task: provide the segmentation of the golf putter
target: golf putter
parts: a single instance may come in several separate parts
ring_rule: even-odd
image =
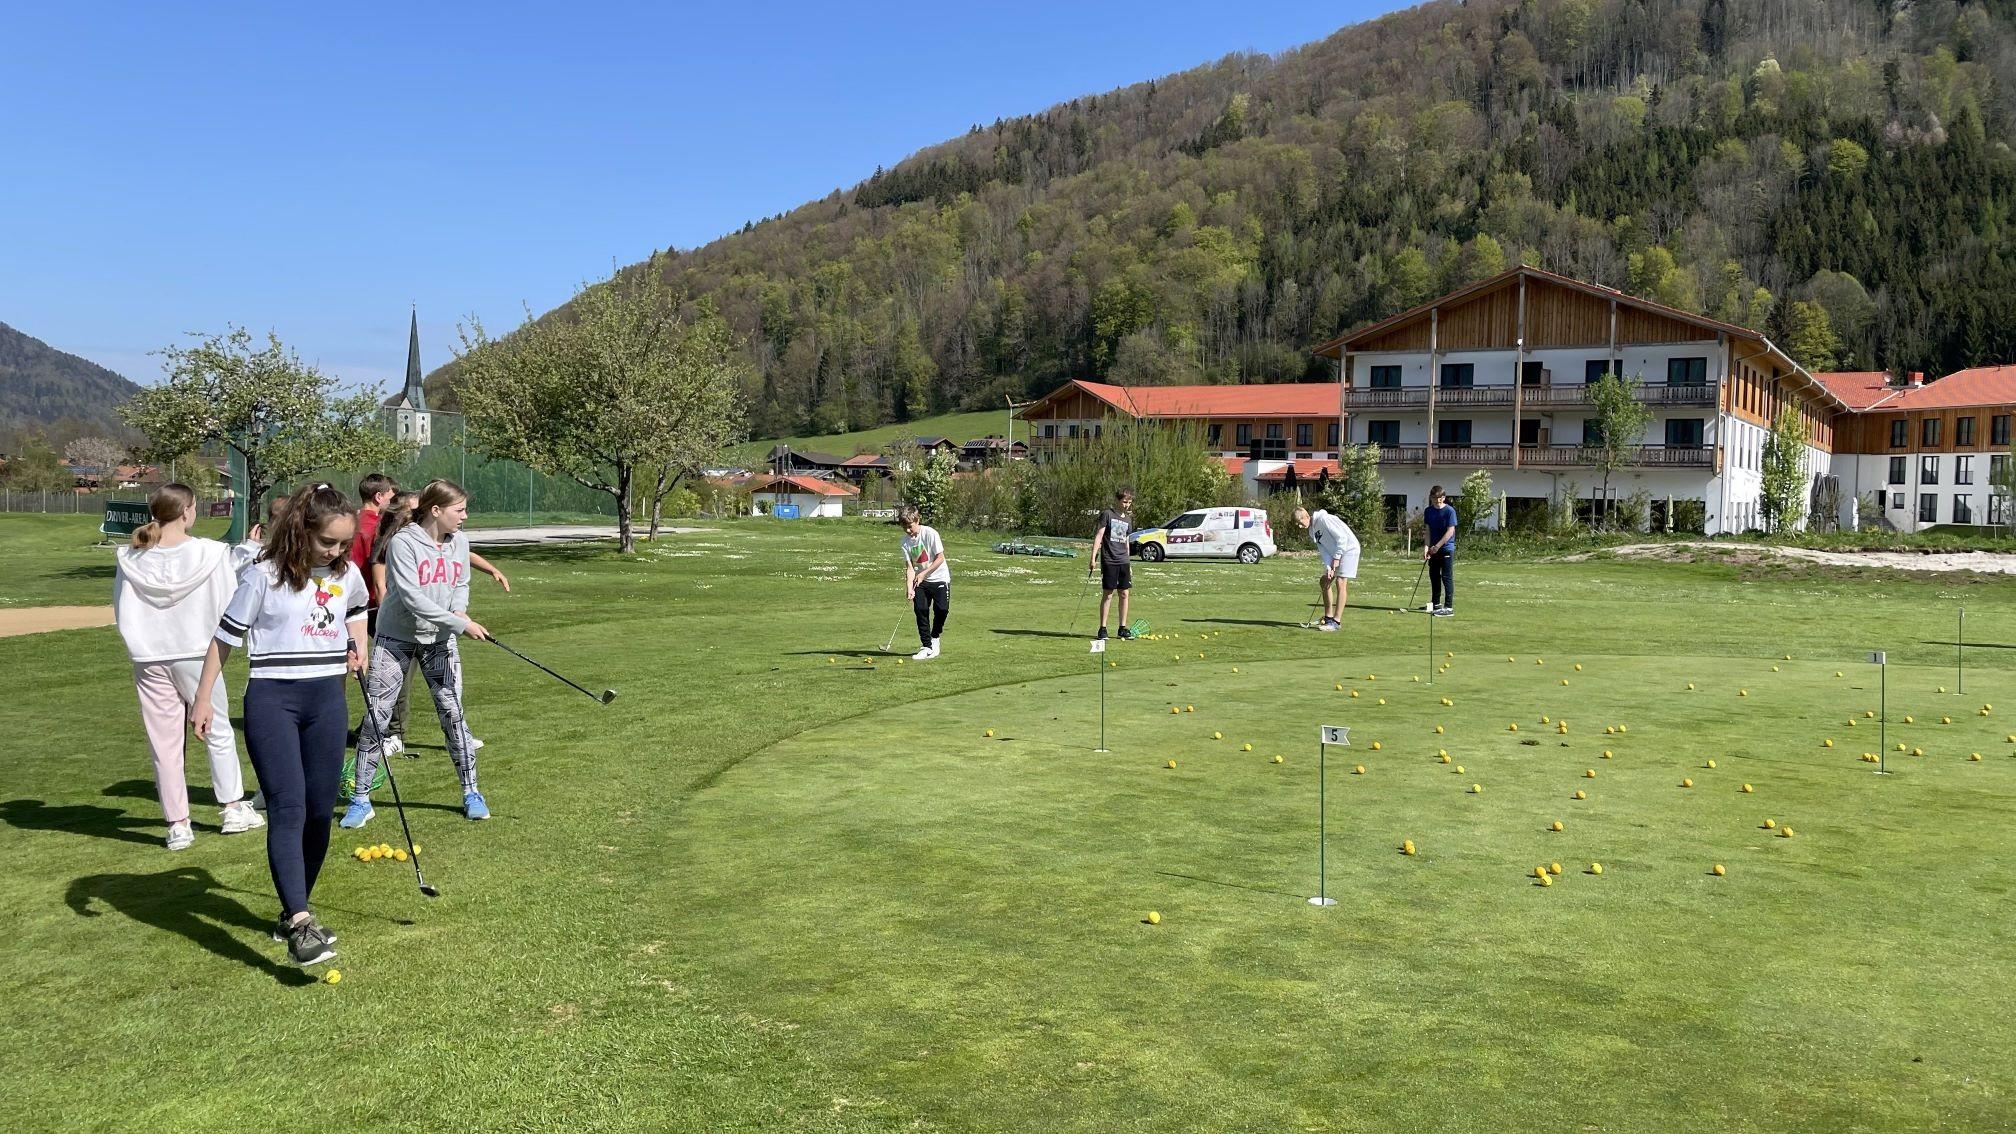
[[[576,690],[605,705],[610,703],[618,696],[614,689],[604,689],[599,695],[507,645],[493,635],[488,640],[515,656]]]
[[[439,889],[425,880],[404,810],[403,804],[389,760],[380,743],[380,766],[386,773],[388,784],[394,796],[395,809],[400,821],[410,860],[414,868],[418,889],[424,896],[435,898],[440,896]],[[357,672],[357,680],[366,701],[366,720],[370,722],[369,696],[363,672]]]
[[[1082,614],[1086,591],[1092,575],[1088,572],[1082,579],[1080,593],[1074,605],[1073,615],[1067,634],[1075,636],[1075,626]]]
[[[1406,608],[1410,611],[1414,609],[1414,599],[1418,597],[1418,589],[1423,578],[1428,564],[1425,557],[1420,569],[1417,573],[1417,577]]]

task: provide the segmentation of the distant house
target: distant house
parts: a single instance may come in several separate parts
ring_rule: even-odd
[[[871,474],[886,477],[892,475],[894,469],[886,457],[877,453],[860,453],[844,460],[839,469],[839,475],[857,483],[863,483]]]
[[[921,450],[937,450],[951,453],[956,457],[961,451],[961,446],[950,438],[942,436],[919,436],[914,439],[914,444]]]
[[[1011,443],[1004,438],[991,436],[969,440],[961,449],[961,460],[973,465],[991,465],[1007,460],[1027,459],[1029,448],[1025,442],[1017,441]]]
[[[847,459],[836,455],[807,450],[795,449],[788,445],[780,444],[773,447],[766,460],[772,472],[779,475],[798,473],[807,473],[824,476],[831,476],[838,472],[845,463]]]
[[[773,475],[756,478],[747,484],[753,502],[772,511],[780,504],[797,505],[800,518],[837,518],[841,516],[844,500],[860,495],[860,490],[850,484],[804,475]]]

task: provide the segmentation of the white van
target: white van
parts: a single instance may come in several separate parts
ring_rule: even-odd
[[[1160,527],[1137,530],[1130,537],[1130,553],[1149,562],[1159,562],[1167,558],[1227,558],[1250,564],[1277,553],[1271,532],[1271,523],[1265,509],[1252,507],[1214,507],[1187,511]]]

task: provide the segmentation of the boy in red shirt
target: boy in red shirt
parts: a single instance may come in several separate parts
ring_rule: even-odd
[[[381,597],[371,571],[372,550],[384,511],[398,494],[398,486],[393,479],[381,473],[371,473],[359,482],[358,493],[361,507],[357,515],[356,533],[350,549],[350,556],[366,580],[370,608],[374,616]]]

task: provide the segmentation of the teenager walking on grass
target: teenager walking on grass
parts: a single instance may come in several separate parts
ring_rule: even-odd
[[[286,941],[294,962],[309,966],[333,958],[335,938],[313,915],[308,904],[328,847],[347,724],[346,679],[364,665],[366,592],[362,577],[346,554],[356,526],[355,508],[346,495],[322,483],[299,488],[267,536],[259,558],[243,570],[204,659],[191,723],[205,740],[221,725],[213,700],[225,661],[233,648],[245,647],[251,671],[242,704],[247,748],[268,804],[267,853],[282,913],[273,937]]]
[[[1102,640],[1108,638],[1108,615],[1116,593],[1118,597],[1119,628],[1116,636],[1124,641],[1136,638],[1130,627],[1131,563],[1130,548],[1132,489],[1122,488],[1115,493],[1113,506],[1100,511],[1088,575],[1095,571],[1101,576],[1102,593],[1099,608],[1099,627],[1097,638]]]
[[[949,611],[950,572],[941,537],[935,529],[922,523],[920,511],[914,506],[905,504],[898,515],[904,534],[902,544],[906,565],[906,594],[913,606],[921,648],[912,656],[912,660],[930,660],[940,655],[942,631]]]
[[[1424,511],[1425,539],[1423,553],[1431,581],[1431,602],[1422,609],[1432,615],[1447,617],[1453,615],[1453,561],[1456,548],[1457,516],[1453,507],[1448,504],[1442,487],[1437,485],[1430,488],[1428,507]]]
[[[348,830],[362,827],[375,815],[368,789],[385,754],[384,740],[395,703],[404,696],[407,670],[416,665],[434,700],[442,730],[463,791],[465,816],[471,820],[489,819],[490,812],[477,784],[474,750],[463,717],[455,636],[463,633],[480,640],[489,638],[486,628],[467,617],[470,565],[467,537],[461,530],[467,514],[467,494],[454,482],[439,480],[429,483],[418,496],[413,519],[384,542],[386,586],[366,684],[367,712],[358,740],[354,793],[340,825]]]
[[[1333,633],[1341,628],[1341,614],[1348,596],[1348,582],[1356,577],[1361,551],[1360,544],[1355,534],[1341,518],[1321,509],[1312,514],[1305,508],[1297,507],[1293,513],[1294,518],[1309,534],[1316,545],[1321,567],[1319,590],[1323,612],[1316,629]]]
[[[236,585],[232,548],[219,541],[194,537],[195,495],[187,485],[171,482],[149,497],[150,521],[132,532],[129,546],[118,551],[114,590],[114,618],[130,655],[143,721],[152,751],[157,791],[168,826],[166,845],[171,852],[188,848],[195,841],[185,772],[184,729],[198,689],[207,647]],[[217,723],[205,738],[213,795],[221,808],[220,827],[223,834],[241,833],[266,824],[247,801],[224,688],[212,688],[210,709]]]

